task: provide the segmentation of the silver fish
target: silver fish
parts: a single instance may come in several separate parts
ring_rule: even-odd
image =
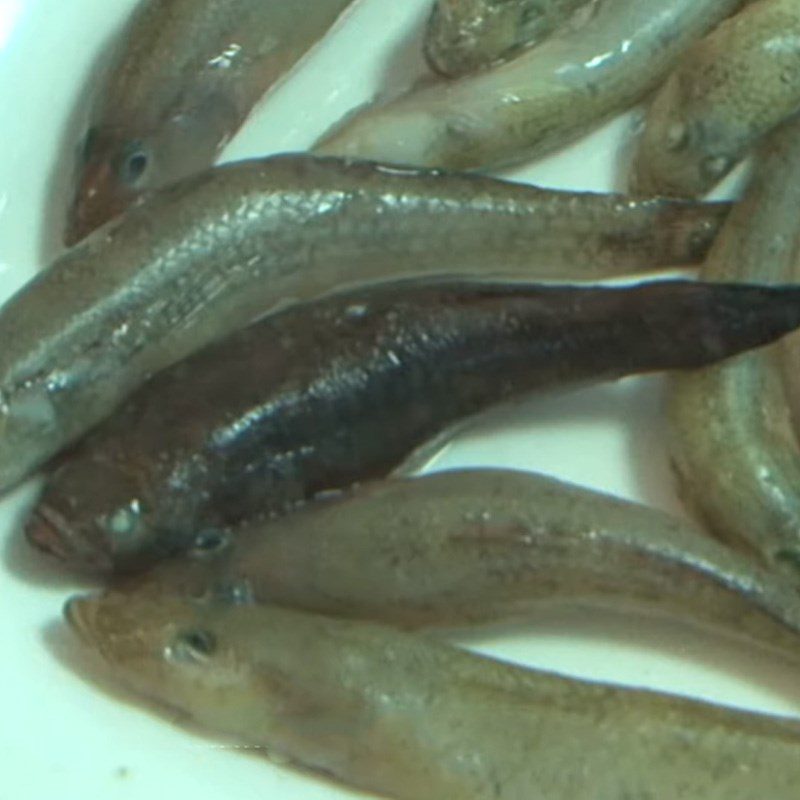
[[[49,269],[41,272],[0,310],[0,490],[6,489],[109,414],[135,388],[154,373],[281,304],[361,284],[422,275],[474,274],[526,280],[543,277],[590,278],[654,266],[667,260],[696,260],[705,249],[726,209],[629,198],[553,192],[490,179],[404,170],[373,164],[290,155],[228,165],[193,176],[156,193],[58,259]]]
[[[317,143],[315,150],[320,154],[352,156],[420,166],[475,169],[493,168],[540,157],[573,141],[604,120],[638,102],[670,73],[686,48],[740,6],[743,0],[605,0],[587,23],[559,34],[501,67],[460,79],[419,88],[387,104],[369,107],[344,120]]]

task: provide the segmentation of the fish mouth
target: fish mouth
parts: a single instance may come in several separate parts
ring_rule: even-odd
[[[41,505],[32,512],[25,526],[25,534],[28,541],[37,549],[64,562],[70,563],[92,571],[109,571],[112,567],[111,556],[82,547],[76,542],[74,532],[65,517],[52,507]]]
[[[63,614],[68,624],[84,643],[91,643],[93,639],[91,633],[93,629],[93,622],[98,609],[98,597],[94,595],[75,595],[66,601],[63,608]]]

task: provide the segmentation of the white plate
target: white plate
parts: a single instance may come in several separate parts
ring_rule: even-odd
[[[5,541],[0,560],[0,707],[4,723],[0,727],[0,798],[82,800],[93,797],[132,798],[169,797],[304,800],[331,800],[355,795],[187,731],[130,702],[104,693],[82,679],[59,617],[63,600],[80,585],[26,549],[18,525],[32,493],[26,488],[0,508]],[[94,62],[137,0],[0,0],[0,106],[3,110],[0,156],[0,296],[6,297],[56,252],[77,124]],[[540,612],[523,630],[471,637],[470,646],[519,662],[603,680],[665,689],[774,712],[800,712],[793,671],[762,656],[674,623],[563,609]],[[662,380],[648,377],[527,402],[487,420],[484,426],[449,447],[436,464],[504,465],[541,471],[679,512],[662,436]],[[400,86],[422,70],[418,38],[430,0],[361,0],[342,26],[265,102],[226,152],[226,159],[307,147],[329,124],[388,84]],[[546,185],[591,189],[612,189],[616,159],[632,124],[630,117],[617,120],[567,152],[516,174]]]

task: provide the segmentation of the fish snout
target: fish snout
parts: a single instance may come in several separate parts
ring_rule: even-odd
[[[46,506],[40,506],[33,511],[25,526],[25,535],[30,544],[42,552],[82,569],[94,572],[101,571],[106,572],[112,568],[111,556],[95,549],[83,546],[70,525],[56,510]]]

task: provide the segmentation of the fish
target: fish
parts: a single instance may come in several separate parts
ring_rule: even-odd
[[[0,493],[10,488],[102,420],[151,375],[277,307],[362,285],[418,276],[479,275],[525,280],[589,278],[663,265],[665,260],[696,261],[708,246],[727,209],[621,197],[550,191],[484,178],[396,168],[295,154],[240,162],[210,169],[164,188],[56,259],[0,309]]]
[[[766,564],[790,571],[796,581],[800,562],[800,453],[791,422],[790,408],[782,379],[780,348],[745,355],[695,373],[671,378],[668,405],[670,453],[683,497],[715,535]],[[793,279],[800,250],[800,222],[795,211],[800,203],[800,127],[793,121],[768,138],[760,152],[751,184],[726,224],[701,271],[703,279],[781,282]]]
[[[209,167],[267,90],[286,74],[329,30],[353,0],[179,0],[142,0],[125,30],[106,76],[98,88],[77,152],[75,188],[64,239],[69,246],[120,213],[146,193]]]
[[[631,184],[637,191],[684,197],[698,197],[709,191],[734,168],[760,139],[800,109],[800,5],[794,0],[762,0],[749,5],[687,51],[679,66],[658,92],[649,109],[633,164]]]
[[[163,563],[144,575],[125,579],[129,588],[237,604],[271,604],[341,618],[372,621],[406,629],[450,628],[523,621],[545,601],[578,602],[595,606],[628,607],[673,617],[779,652],[796,662],[800,654],[800,600],[794,583],[764,569],[707,536],[701,528],[660,511],[534,473],[500,469],[462,469],[363,484],[336,497],[311,502],[291,515],[233,533],[203,531],[184,556]]]
[[[514,59],[524,50],[538,44],[570,19],[579,8],[590,6],[591,0],[495,0],[437,0],[427,24],[423,48],[428,65],[438,74],[452,78],[460,77]]]
[[[739,7],[743,0],[604,0],[585,24],[560,32],[504,65],[453,81],[443,81],[414,88],[397,98],[356,110],[321,137],[312,150],[318,154],[367,158],[407,165],[475,170],[495,169],[542,157],[567,145],[617,113],[633,106],[659,85],[677,65],[685,49]]]
[[[494,284],[403,284],[366,290],[287,309],[155,377],[114,416],[56,461],[26,527],[30,542],[78,570],[136,572],[190,547],[198,533],[234,528],[247,521],[289,513],[316,496],[408,468],[428,447],[435,446],[476,413],[534,390],[612,379],[637,372],[697,367],[772,339],[800,325],[800,287],[774,289],[710,286],[685,281],[665,281],[624,288],[533,286]]]
[[[403,800],[530,800],[534,797],[591,800],[618,798],[702,798],[706,800],[795,800],[800,779],[800,727],[797,720],[743,712],[674,696],[589,682],[506,664],[416,635],[369,623],[338,620],[270,606],[234,606],[120,592],[72,599],[65,606],[66,621],[83,647],[114,681],[176,716],[254,748],[278,761],[378,796]]]

